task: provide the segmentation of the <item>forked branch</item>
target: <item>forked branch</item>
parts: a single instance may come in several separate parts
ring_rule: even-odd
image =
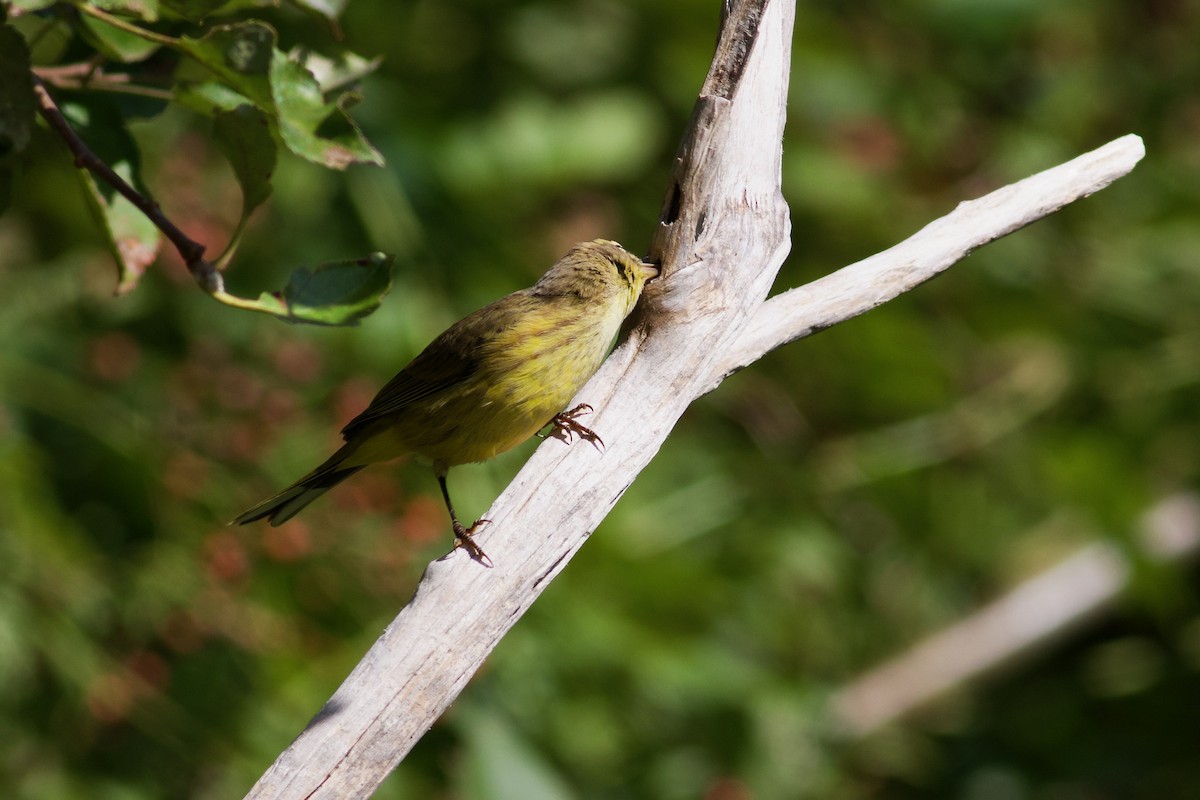
[[[576,400],[598,409],[588,423],[605,439],[605,451],[551,442],[541,446],[486,515],[493,523],[481,538],[496,567],[483,570],[458,551],[429,565],[414,596],[326,705],[248,794],[253,798],[339,798],[368,796],[453,701],[498,642],[575,553],[657,451],[687,406],[732,371],[747,365],[772,348],[873,308],[936,274],[967,253],[1104,186],[1131,169],[1142,155],[1141,141],[1133,136],[963,207],[892,250],[764,302],[789,246],[789,221],[780,190],[781,142],[789,71],[793,4],[784,0],[743,0],[729,5],[716,55],[681,148],[650,254],[662,261],[663,277],[648,290],[634,328]]]

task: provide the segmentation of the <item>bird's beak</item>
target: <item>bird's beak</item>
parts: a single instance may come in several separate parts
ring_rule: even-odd
[[[644,279],[648,282],[656,278],[660,275],[661,271],[660,267],[656,264],[644,261],[642,261],[640,265]]]

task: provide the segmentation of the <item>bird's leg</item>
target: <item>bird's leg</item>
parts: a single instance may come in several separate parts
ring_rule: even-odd
[[[569,410],[555,415],[550,422],[553,428],[544,438],[553,438],[568,444],[572,443],[575,436],[590,443],[599,451],[603,452],[604,444],[601,438],[594,431],[578,422],[578,417],[591,413],[594,409],[584,402]]]
[[[445,471],[440,471],[437,476],[446,507],[450,516],[455,537],[455,548],[462,547],[467,551],[470,557],[489,569],[494,565],[491,560],[474,540],[474,535],[479,528],[490,523],[489,519],[478,519],[469,528],[465,528],[459,521],[453,508],[447,488]]]

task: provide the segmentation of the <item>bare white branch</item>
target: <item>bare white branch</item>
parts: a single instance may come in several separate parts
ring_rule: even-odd
[[[848,683],[831,697],[831,711],[837,724],[849,735],[863,736],[945,693],[1047,645],[1079,627],[1110,606],[1127,586],[1131,569],[1128,556],[1113,544],[1098,542],[1086,546],[1063,561],[1033,577],[966,618],[920,642],[907,651]],[[1192,559],[1200,550],[1200,497],[1188,493],[1171,496],[1157,503],[1146,515],[1142,531],[1142,544],[1148,556],[1161,560]]]
[[[498,642],[576,552],[654,455],[688,405],[732,370],[748,364],[774,346],[863,312],[921,282],[973,249],[1104,185],[1088,170],[1059,168],[1053,180],[1009,187],[967,206],[972,225],[960,231],[958,218],[933,224],[920,234],[932,266],[914,264],[916,250],[904,250],[902,263],[884,254],[763,304],[790,245],[789,219],[780,190],[781,145],[789,71],[793,3],[786,0],[742,0],[729,6],[714,60],[680,150],[650,255],[663,263],[663,277],[649,287],[630,333],[576,400],[598,409],[589,422],[608,445],[604,451],[550,441],[541,446],[486,515],[492,522],[478,538],[496,565],[486,570],[458,550],[428,567],[414,596],[308,727],[251,790],[251,798],[343,798],[368,796],[453,701]],[[1134,140],[1127,138],[1121,148],[1127,171]]]
[[[1132,133],[1072,160],[1002,188],[976,200],[961,203],[952,213],[935,221],[894,247],[770,299],[759,308],[732,348],[725,352],[709,388],[715,388],[728,374],[750,364],[777,347],[839,323],[870,310],[932,278],[983,245],[1015,231],[1105,187],[1132,170],[1145,154],[1143,141]]]
[[[459,550],[429,566],[413,598],[307,728],[249,792],[252,798],[343,798],[368,796],[456,697],[496,644],[580,547],[651,458],[692,399],[701,393],[703,380],[766,295],[789,246],[787,209],[780,191],[781,143],[789,72],[793,4],[784,0],[741,0],[726,17],[713,63],[679,154],[662,221],[650,249],[663,265],[663,276],[646,295],[641,320],[579,396],[599,410],[589,423],[608,443],[604,452],[550,441],[541,446],[486,516],[493,521],[478,538],[496,565],[485,570]]]

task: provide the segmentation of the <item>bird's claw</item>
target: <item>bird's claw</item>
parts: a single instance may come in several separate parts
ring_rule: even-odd
[[[455,538],[454,549],[461,548],[467,551],[470,557],[485,567],[490,568],[494,566],[492,561],[475,541],[474,536],[478,529],[485,525],[492,524],[490,519],[478,519],[469,528],[465,528],[455,520],[453,527]]]
[[[542,438],[554,438],[568,445],[572,443],[576,437],[593,445],[598,451],[603,452],[605,447],[604,442],[594,431],[578,422],[578,417],[591,413],[595,410],[585,402],[567,411],[561,412],[553,417],[550,423],[554,428]]]

